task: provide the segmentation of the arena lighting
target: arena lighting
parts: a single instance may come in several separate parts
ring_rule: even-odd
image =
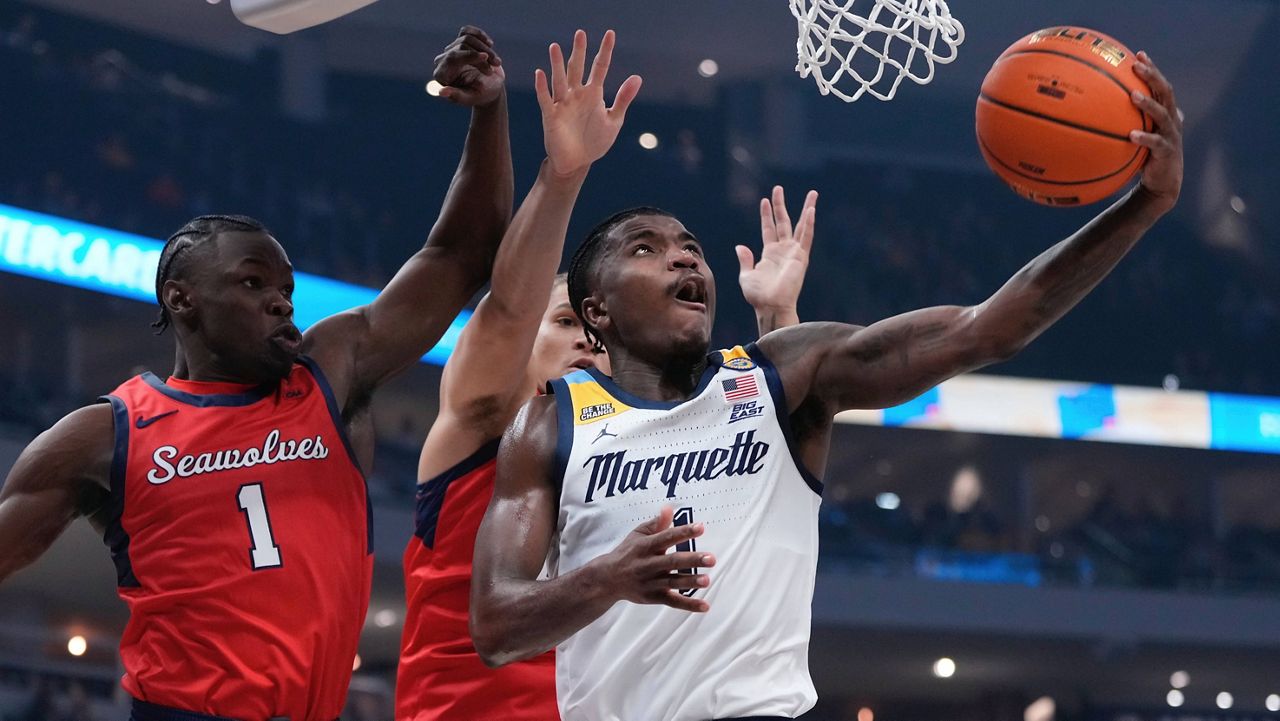
[[[398,615],[394,610],[388,609],[382,609],[375,613],[373,619],[376,626],[380,628],[388,628],[394,625],[398,619]]]
[[[1054,721],[1056,713],[1056,702],[1052,697],[1046,696],[1042,696],[1028,705],[1024,712],[1024,721]]]
[[[657,148],[659,144],[658,136],[650,132],[644,132],[638,137],[638,141],[641,147],[647,150],[652,150]]]
[[[1177,708],[1182,706],[1185,700],[1182,692],[1176,689],[1174,689],[1169,691],[1166,697],[1167,704],[1171,707]]]
[[[440,95],[444,85],[433,79],[428,82],[425,87],[426,92],[431,96],[436,97]]]
[[[708,58],[701,61],[698,66],[698,74],[705,78],[710,78],[716,75],[719,70],[718,63],[713,59]]]
[[[950,678],[956,673],[956,664],[951,658],[943,657],[935,661],[932,668],[934,675],[940,678]]]
[[[1235,213],[1239,214],[1243,214],[1247,208],[1245,202],[1240,196],[1233,196],[1230,200],[1230,206]]]
[[[1169,684],[1175,689],[1181,689],[1186,687],[1190,682],[1190,677],[1188,672],[1183,670],[1179,670],[1171,674]]]
[[[1265,702],[1265,706],[1268,711],[1275,712],[1280,711],[1280,695],[1276,694],[1267,695]]]
[[[1232,708],[1234,701],[1232,694],[1224,691],[1219,693],[1216,698],[1216,705],[1221,709],[1226,710]]]
[[[894,510],[900,507],[901,502],[900,498],[897,494],[890,492],[877,494],[875,500],[876,506],[884,510]]]
[[[79,635],[75,635],[68,640],[67,647],[68,653],[77,657],[83,656],[87,651],[87,641],[84,636]]]
[[[153,304],[155,300],[155,273],[163,242],[157,240],[0,204],[0,270],[52,282]],[[295,322],[304,330],[322,318],[372,301],[378,293],[373,289],[301,272],[295,272]],[[472,312],[465,309],[453,322],[439,342],[422,360],[443,366]]]

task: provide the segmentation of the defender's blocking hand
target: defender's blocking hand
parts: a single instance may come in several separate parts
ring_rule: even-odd
[[[535,88],[542,113],[545,146],[553,172],[563,177],[584,171],[607,152],[615,141],[623,123],[627,109],[638,93],[642,81],[638,75],[629,76],[618,89],[612,108],[604,105],[604,85],[611,62],[615,39],[615,31],[607,30],[594,61],[587,82],[583,82],[587,42],[586,32],[579,30],[575,33],[572,52],[566,65],[560,45],[553,43],[549,48],[551,70],[550,83],[545,72],[539,68],[535,73]]]
[[[469,107],[484,106],[496,101],[504,89],[505,77],[501,59],[494,50],[493,41],[482,29],[472,26],[465,26],[460,29],[458,37],[436,58],[433,78],[443,86],[440,96],[456,104]]]
[[[756,261],[751,248],[741,245],[735,247],[740,266],[739,282],[744,296],[759,315],[772,313],[793,316],[807,270],[814,229],[818,193],[812,190],[807,194],[799,221],[794,230],[785,206],[785,195],[781,186],[775,186],[771,198],[762,199],[760,205],[762,248],[760,259]]]

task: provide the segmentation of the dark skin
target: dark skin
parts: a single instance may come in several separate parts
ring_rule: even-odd
[[[412,256],[371,304],[325,318],[300,335],[292,321],[293,269],[281,245],[263,232],[226,232],[187,251],[190,271],[164,283],[160,296],[170,315],[177,340],[174,378],[259,385],[277,383],[289,372],[299,352],[311,356],[328,377],[362,468],[371,467],[374,440],[369,407],[375,389],[412,364],[436,343],[461,308],[488,279],[496,249],[510,220],[513,191],[504,76],[491,39],[480,29],[467,26],[436,60],[434,78],[445,86],[447,100],[474,109],[461,160],[438,219],[422,249]],[[0,581],[37,559],[75,518],[97,514],[107,499],[114,438],[111,406],[99,404],[75,410],[33,441],[14,464],[0,495]]]
[[[809,323],[783,328],[760,339],[759,346],[780,372],[803,466],[820,478],[825,468],[834,414],[845,409],[889,407],[906,401],[944,380],[1011,357],[1076,305],[1177,201],[1183,179],[1182,127],[1172,87],[1142,52],[1135,71],[1152,86],[1152,98],[1135,93],[1131,101],[1155,120],[1155,132],[1132,131],[1130,140],[1152,151],[1139,185],[1080,230],[1032,260],[986,301],[972,307],[948,306],[917,310],[864,327],[837,323]],[[664,605],[691,612],[708,612],[707,602],[680,596],[675,589],[710,585],[713,573],[679,574],[676,569],[714,567],[715,557],[708,553],[666,553],[674,545],[702,534],[702,524],[673,527],[671,506],[634,530],[613,550],[555,579],[536,580],[557,526],[558,495],[553,474],[557,429],[554,398],[538,397],[526,404],[504,437],[499,454],[495,492],[479,532],[473,573],[471,628],[476,647],[486,664],[501,665],[543,653],[595,620],[618,601]],[[710,272],[699,255],[695,260],[684,227],[671,219],[651,216],[623,222],[608,238],[609,250],[582,309],[585,320],[599,331],[610,354],[614,381],[629,392],[652,401],[689,399],[705,367],[715,293]],[[693,272],[708,284],[706,313],[679,301],[669,288]],[[657,257],[634,252],[635,238],[644,235]],[[805,209],[801,222],[812,222],[813,208]]]

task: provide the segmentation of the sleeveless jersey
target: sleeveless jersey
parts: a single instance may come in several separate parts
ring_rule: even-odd
[[[475,649],[468,629],[472,560],[479,527],[492,495],[499,439],[494,439],[463,461],[420,486],[417,498],[415,537],[408,543],[403,564],[406,588],[406,614],[396,686],[396,721],[449,721],[457,718],[472,721],[557,721],[554,652],[492,670],[484,665]]]
[[[247,721],[287,716],[291,721],[334,721],[342,711],[370,595],[373,556],[369,501],[365,480],[346,438],[338,407],[321,370],[303,356],[279,384],[260,387],[170,379],[167,383],[149,373],[133,378],[104,398],[113,407],[116,445],[111,474],[111,515],[105,536],[117,568],[119,593],[131,612],[121,643],[124,688],[137,699],[162,706]]]
[[[795,717],[813,707],[817,697],[807,669],[810,618],[818,549],[817,518],[822,484],[799,463],[790,438],[789,414],[778,373],[754,344],[713,353],[693,397],[678,404],[648,401],[627,393],[594,368],[575,372],[549,384],[558,401],[557,476],[562,482],[553,574],[565,574],[614,549],[638,524],[653,518],[666,503],[676,508],[675,524],[705,522],[705,534],[676,550],[714,552],[717,560],[710,587],[685,592],[708,601],[711,610],[701,615],[663,606],[621,602],[557,647],[557,690],[564,721],[686,721],[755,716]]]

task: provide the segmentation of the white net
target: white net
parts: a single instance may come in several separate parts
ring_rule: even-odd
[[[951,16],[945,0],[789,0],[792,13],[798,21],[799,29],[797,70],[802,77],[813,76],[822,94],[833,94],[847,102],[854,102],[866,92],[884,101],[892,98],[904,77],[922,85],[932,81],[935,63],[946,64],[954,60],[965,35],[962,24]]]

